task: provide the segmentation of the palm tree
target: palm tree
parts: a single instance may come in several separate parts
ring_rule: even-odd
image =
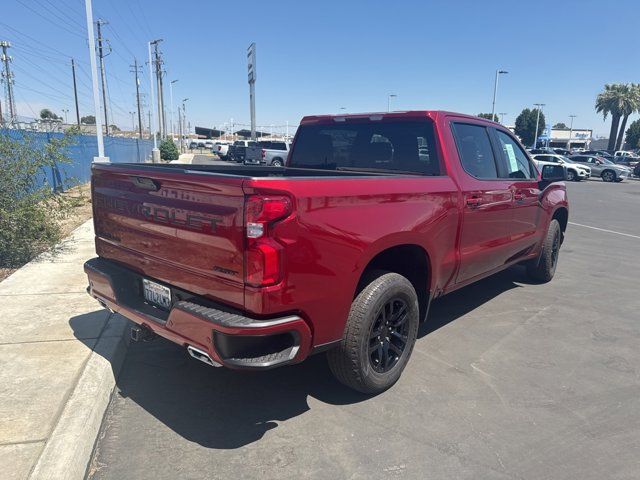
[[[623,127],[626,127],[626,122],[629,115],[638,109],[640,105],[640,97],[638,90],[634,84],[606,84],[604,91],[597,95],[595,107],[598,113],[602,113],[605,120],[610,113],[612,120],[608,146],[608,150],[615,150],[618,143],[619,130],[621,117],[625,117]],[[620,137],[625,133],[623,129]]]
[[[622,117],[622,121],[615,145],[615,150],[619,150],[621,149],[627,123],[629,116],[640,109],[640,84],[631,83],[631,84],[624,85],[623,91],[625,96],[625,101],[620,104]]]

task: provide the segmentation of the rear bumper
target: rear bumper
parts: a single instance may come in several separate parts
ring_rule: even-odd
[[[126,317],[137,324],[147,327],[155,333],[185,347],[192,346],[207,353],[216,362],[233,369],[266,369],[302,361],[310,354],[312,341],[311,330],[303,319],[295,315],[266,319],[258,319],[245,316],[242,312],[211,302],[192,294],[168,285],[172,292],[172,307],[168,312],[152,306],[145,301],[142,292],[142,276],[133,271],[114,262],[98,257],[85,262],[84,268],[89,280],[88,293],[108,308]]]

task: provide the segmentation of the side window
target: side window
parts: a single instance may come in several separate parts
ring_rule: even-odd
[[[477,125],[458,123],[453,124],[453,131],[462,165],[465,171],[475,178],[484,179],[495,179],[498,177],[495,159],[488,132],[485,127]]]
[[[535,177],[532,171],[531,166],[526,154],[514,139],[505,133],[499,130],[496,130],[497,138],[502,149],[503,153],[503,157],[506,162],[506,172],[503,176],[514,179],[530,179]]]

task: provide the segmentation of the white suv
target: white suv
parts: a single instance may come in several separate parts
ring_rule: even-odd
[[[589,178],[591,174],[591,170],[590,167],[573,162],[567,157],[557,154],[537,154],[532,156],[535,164],[540,170],[545,165],[555,165],[560,164],[565,166],[568,181],[576,181],[585,180]]]

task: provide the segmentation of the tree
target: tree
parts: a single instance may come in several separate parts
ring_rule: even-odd
[[[109,125],[110,131],[116,132],[120,131],[119,127],[117,125],[113,124]]]
[[[533,109],[525,108],[516,119],[515,124],[515,134],[520,137],[520,138],[525,145],[534,145],[534,139],[536,131],[536,123],[538,120],[538,126],[537,130],[539,135],[544,131],[546,124],[544,115],[541,111],[538,119],[538,108]]]
[[[21,266],[43,251],[56,245],[62,237],[62,222],[72,211],[74,200],[56,190],[47,182],[41,182],[43,172],[59,168],[71,162],[67,155],[67,148],[75,141],[72,135],[51,138],[43,145],[36,136],[31,136],[26,131],[20,139],[14,139],[5,134],[0,134],[0,268],[13,268]],[[66,176],[63,180],[63,189],[75,184],[73,180]]]
[[[45,108],[40,111],[40,118],[43,120],[61,120],[61,117],[58,116],[53,112],[49,109]]]
[[[568,128],[565,123],[559,122],[559,123],[554,124],[552,128],[557,129],[566,129]]]
[[[499,118],[497,114],[485,113],[479,113],[477,116],[480,118],[491,120],[498,122],[499,120]],[[493,115],[493,119],[492,117]]]
[[[89,115],[81,117],[81,123],[87,125],[95,125],[96,123],[96,121],[95,116],[91,115]]]
[[[177,148],[175,144],[171,138],[165,138],[161,143],[159,148],[160,150],[161,159],[166,160],[177,160],[179,157],[179,153]]]
[[[632,122],[626,132],[626,143],[625,141],[626,148],[631,149],[640,148],[640,120],[636,120]]]
[[[621,144],[624,131],[628,117],[640,107],[640,90],[637,84],[606,84],[604,91],[599,94],[596,99],[595,108],[597,113],[602,113],[605,121],[610,113],[612,119],[608,145],[607,149],[611,151],[618,149]],[[619,124],[621,119],[623,120],[622,125]]]

